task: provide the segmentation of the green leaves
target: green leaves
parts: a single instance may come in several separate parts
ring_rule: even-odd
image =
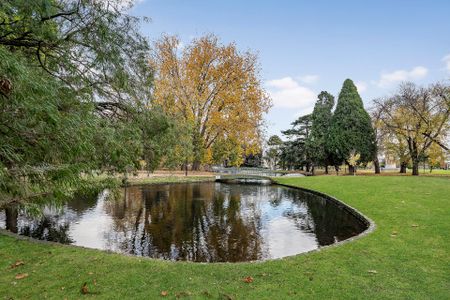
[[[332,119],[327,146],[333,159],[334,163],[338,165],[349,160],[351,153],[359,153],[360,157],[359,162],[367,162],[372,160],[376,149],[375,135],[372,126],[370,117],[364,108],[362,100],[357,91],[356,87],[350,79],[346,79],[339,95],[337,106]]]
[[[309,115],[302,116],[292,123],[292,128],[284,131],[282,131],[283,135],[287,136],[289,140],[285,142],[281,148],[280,160],[280,164],[285,168],[298,168],[301,166],[305,165],[309,166],[311,162],[310,155],[306,143],[309,137],[312,124],[312,117],[309,113]]]
[[[312,115],[312,121],[311,132],[306,142],[306,146],[309,151],[311,159],[315,165],[326,166],[331,163],[330,154],[326,145],[329,135],[332,117],[333,116],[332,111],[334,104],[334,97],[326,91],[322,91],[318,96],[318,100],[315,105]]]
[[[123,172],[131,168],[136,168],[140,159],[145,158],[154,169],[160,163],[166,147],[178,137],[168,134],[175,126],[161,111],[149,109],[153,75],[148,63],[149,46],[146,40],[139,32],[139,19],[123,12],[120,1],[96,1],[12,0],[0,2],[0,114],[0,200],[22,199],[43,195],[68,195],[84,184],[93,170],[115,172]]]

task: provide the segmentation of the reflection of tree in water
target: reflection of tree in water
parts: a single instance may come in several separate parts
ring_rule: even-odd
[[[137,188],[127,189],[123,202],[109,206],[113,215],[122,217],[115,219],[115,229],[122,232],[121,236],[109,236],[118,240],[122,250],[135,254],[168,259],[202,261],[236,261],[255,260],[261,257],[261,247],[258,232],[260,227],[259,218],[255,208],[244,208],[251,211],[251,217],[244,218],[241,213],[242,205],[239,193],[228,193],[216,189],[215,184],[180,184],[169,186],[164,184],[143,189],[141,197],[135,197]],[[117,208],[121,213],[116,212]]]
[[[45,216],[42,219],[31,222],[21,228],[19,234],[27,236],[37,239],[57,242],[65,244],[73,243],[73,240],[69,236],[69,230],[70,226],[69,223],[59,223],[58,220]]]
[[[98,193],[85,193],[87,194],[76,193],[75,196],[71,200],[66,203],[67,207],[80,216],[81,215],[86,211],[95,207],[97,203],[98,197]]]
[[[6,224],[6,229],[19,234],[37,239],[57,242],[65,244],[73,243],[68,234],[70,226],[68,222],[60,222],[57,217],[44,215],[39,218],[30,218],[22,225],[18,227],[19,212],[20,208],[16,206],[12,206],[5,208]]]
[[[278,191],[279,199],[287,199],[291,205],[290,209],[288,209],[283,212],[283,216],[293,221],[296,227],[301,231],[311,233],[315,233],[315,221],[309,210],[309,203],[305,197],[305,193],[299,190],[290,188],[280,187],[276,189]],[[278,205],[282,201],[278,200]]]
[[[97,200],[97,192],[90,192],[85,194],[76,193],[74,197],[67,202],[61,201],[65,199],[50,198],[45,202],[21,205],[13,205],[5,207],[5,221],[6,229],[12,232],[38,239],[57,242],[66,244],[75,242],[69,236],[70,223],[76,219],[76,216],[82,216],[87,210],[96,206]]]
[[[29,215],[30,210],[16,207],[8,207],[5,211],[5,225],[8,230],[35,238],[66,243],[74,242],[69,237],[69,224],[79,220],[81,224],[78,230],[90,230],[82,222],[96,222],[98,216],[104,219],[94,231],[103,234],[100,241],[105,249],[158,258],[178,260],[205,261],[242,261],[255,260],[271,257],[270,248],[265,241],[271,221],[281,217],[290,220],[289,228],[282,228],[284,234],[297,230],[311,234],[308,239],[316,237],[318,245],[327,245],[354,235],[362,231],[366,227],[352,215],[331,202],[316,195],[289,188],[274,186],[242,185],[229,185],[210,183],[189,184],[154,185],[145,187],[130,187],[123,189],[123,198],[113,201],[106,201],[101,195],[98,199],[88,198],[77,198],[64,205],[64,211],[59,211],[48,204],[39,217]]]
[[[264,197],[268,198],[268,200],[271,206],[274,207],[278,207],[281,203],[284,197],[284,191],[287,189],[281,188],[276,188],[270,187],[272,188],[266,187],[265,186],[264,193]]]
[[[307,213],[290,213],[289,211],[285,213],[286,217],[294,219],[301,229],[314,233],[320,246],[328,245],[348,238],[361,232],[367,227],[347,211],[339,207],[334,203],[326,199],[310,193],[292,189],[285,189],[285,191],[293,201],[299,205],[305,205],[307,209]]]

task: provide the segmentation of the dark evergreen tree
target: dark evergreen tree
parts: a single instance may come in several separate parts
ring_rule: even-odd
[[[332,118],[332,123],[330,128],[330,132],[327,144],[335,166],[337,166],[344,162],[349,166],[350,173],[354,173],[354,165],[350,163],[351,156],[359,153],[359,163],[365,163],[372,160],[376,151],[376,140],[370,117],[364,108],[362,100],[352,80],[346,79],[340,92],[335,112]]]
[[[311,118],[312,120],[311,131],[307,141],[305,142],[312,161],[313,167],[312,169],[314,173],[314,166],[324,166],[326,169],[326,173],[328,173],[328,166],[331,160],[329,152],[326,146],[328,135],[330,128],[333,114],[332,111],[334,104],[334,96],[323,90],[318,96],[318,100],[315,105]]]
[[[306,171],[310,172],[311,162],[310,154],[306,146],[306,143],[310,134],[312,122],[311,113],[300,117],[292,123],[292,128],[281,132],[288,138],[288,141],[283,144],[281,157],[282,161],[281,164],[289,166],[292,168],[301,168],[306,167]]]
[[[269,139],[267,143],[268,149],[267,149],[265,158],[268,163],[270,167],[270,168],[275,170],[278,164],[279,164],[281,151],[280,148],[283,143],[279,136],[275,135],[272,135]]]

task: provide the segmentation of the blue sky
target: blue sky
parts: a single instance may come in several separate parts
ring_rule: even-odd
[[[287,129],[296,117],[312,111],[316,96],[320,91],[325,90],[337,96],[344,80],[349,77],[356,83],[366,106],[370,107],[372,99],[391,94],[401,81],[411,81],[421,84],[450,79],[450,0],[365,0],[345,0],[287,1],[187,0],[139,0],[131,13],[135,15],[151,17],[152,21],[143,25],[142,31],[152,40],[158,39],[162,33],[178,35],[186,45],[193,38],[208,33],[216,33],[224,43],[235,41],[239,49],[252,51],[258,53],[261,66],[261,76],[265,87],[272,97],[274,106],[266,117],[268,134],[280,134],[280,130]]]

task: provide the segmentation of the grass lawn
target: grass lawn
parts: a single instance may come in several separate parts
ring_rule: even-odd
[[[412,170],[407,168],[407,172],[403,174],[400,174],[398,169],[383,169],[379,175],[375,174],[373,169],[357,169],[357,175],[383,176],[412,176]],[[440,169],[433,169],[431,173],[429,169],[419,168],[419,174],[423,176],[450,176],[450,170]],[[319,168],[315,169],[315,175],[325,175],[325,169]],[[344,165],[338,175],[348,176],[348,171]],[[329,167],[329,175],[336,175],[334,168]]]
[[[106,253],[101,251],[31,242],[0,234],[0,297],[7,299],[50,298],[60,299],[107,298],[160,299],[162,291],[167,291],[165,298],[208,299],[381,299],[450,299],[450,179],[437,177],[383,176],[324,176],[303,178],[283,178],[280,182],[314,189],[333,195],[359,210],[373,220],[378,225],[374,233],[355,241],[320,251],[279,260],[257,263],[218,264],[175,263]],[[84,296],[79,290],[85,281],[90,292]],[[18,260],[22,260],[24,265],[13,268],[9,266]],[[14,279],[18,273],[27,273],[28,277],[21,279]],[[249,275],[253,278],[253,283],[247,283],[242,280]]]
[[[159,177],[144,177],[136,178],[130,177],[128,180],[130,185],[139,185],[167,183],[173,183],[196,182],[211,181],[215,180],[215,176],[161,176]]]

